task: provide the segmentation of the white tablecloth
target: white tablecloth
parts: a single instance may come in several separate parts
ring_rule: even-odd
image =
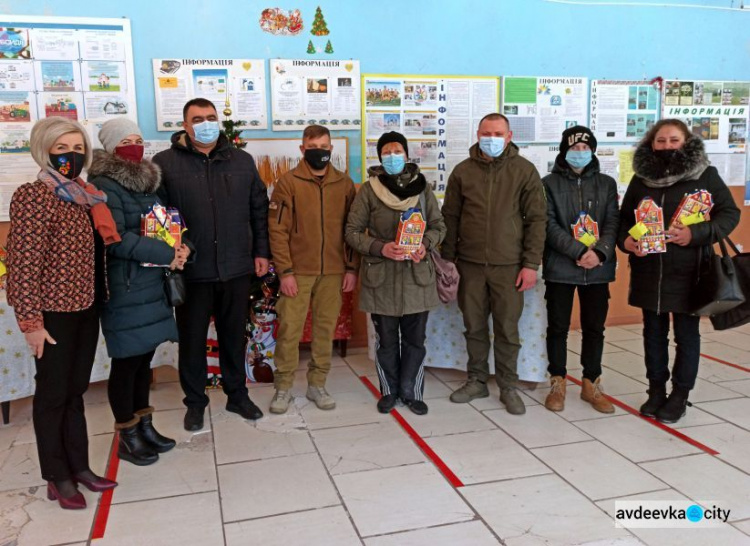
[[[34,387],[35,364],[24,338],[19,329],[12,309],[8,306],[5,292],[0,290],[0,402],[18,399],[33,395]],[[110,359],[107,354],[104,338],[100,335],[93,369],[90,382],[105,380],[109,377],[110,365]],[[158,348],[152,363],[152,368],[166,364],[177,367],[177,343],[165,343]]]
[[[548,363],[546,343],[547,316],[544,295],[545,288],[540,273],[539,278],[535,288],[524,293],[524,308],[519,324],[520,339],[522,346],[518,359],[518,373],[521,380],[536,382],[544,382]],[[442,305],[429,314],[426,345],[427,351],[425,366],[466,370],[467,358],[463,320],[457,303]],[[367,317],[369,358],[375,359],[375,335],[371,320]],[[490,373],[494,375],[494,353],[490,350],[489,359]],[[491,317],[489,321],[490,337],[493,341],[492,322]]]

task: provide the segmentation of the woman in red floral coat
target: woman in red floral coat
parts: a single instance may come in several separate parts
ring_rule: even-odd
[[[88,386],[99,334],[98,312],[94,303],[95,283],[94,228],[108,245],[119,240],[114,222],[106,203],[106,196],[78,176],[91,160],[91,149],[84,127],[66,118],[54,117],[37,122],[30,133],[31,155],[41,168],[36,181],[21,186],[13,195],[10,206],[11,225],[8,241],[8,299],[36,362],[36,387],[33,405],[33,418],[42,476],[48,483],[47,491],[49,500],[58,500],[63,509],[85,509],[86,501],[77,488],[78,482],[97,492],[116,487],[116,483],[96,475],[89,469],[88,442],[83,396]]]

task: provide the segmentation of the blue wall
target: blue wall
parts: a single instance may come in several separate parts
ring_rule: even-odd
[[[298,0],[286,2],[245,0],[0,0],[0,13],[20,15],[128,17],[132,24],[139,121],[147,139],[167,139],[169,134],[156,132],[151,59],[164,57],[249,58],[349,58],[361,60],[362,73],[585,76],[591,78],[624,79],[663,78],[750,80],[750,9],[735,11],[714,9],[649,6],[610,6],[599,0],[569,4],[537,0],[406,0],[393,2],[346,0]],[[306,29],[296,37],[273,36],[260,30],[258,22],[262,8],[301,9]],[[322,6],[335,54],[308,56],[305,52],[316,6]],[[359,181],[361,168],[359,132],[340,132],[350,140],[352,179]],[[691,4],[725,8],[732,5],[731,0],[640,0],[644,4]],[[252,131],[256,137],[294,137],[300,133],[274,133],[270,131]]]

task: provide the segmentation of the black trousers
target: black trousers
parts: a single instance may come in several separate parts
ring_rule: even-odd
[[[247,275],[223,282],[188,282],[186,303],[176,308],[176,317],[179,336],[179,357],[178,361],[180,381],[185,397],[183,401],[187,407],[205,408],[209,401],[205,391],[207,372],[206,340],[211,316],[214,315],[219,347],[219,360],[224,390],[230,401],[237,403],[248,398],[245,369],[245,337],[251,276]]]
[[[151,362],[156,350],[144,354],[125,358],[113,358],[111,362],[111,368],[108,386],[108,397],[113,414],[117,423],[126,423],[135,419],[135,412],[149,407],[149,395],[151,376]]]
[[[428,311],[412,314],[398,317],[374,314],[371,315],[377,338],[376,347],[376,366],[380,382],[381,395],[393,394],[405,400],[422,400],[424,388],[424,369],[423,364],[426,353],[425,342]]]
[[[698,371],[700,356],[700,317],[690,315],[682,313],[672,313],[676,351],[674,366],[672,372],[672,384],[690,390],[694,387]],[[650,381],[666,383],[670,378],[668,349],[669,345],[670,313],[659,314],[643,309],[643,316],[644,323],[643,334],[647,375]]]
[[[567,352],[567,341],[575,291],[578,290],[582,335],[581,364],[583,368],[583,377],[593,382],[602,374],[601,364],[604,342],[604,328],[609,306],[609,283],[585,285],[579,285],[549,282],[547,280],[545,294],[548,318],[547,339],[547,347],[549,362],[548,370],[551,376],[566,376]]]
[[[48,481],[60,481],[69,479],[75,474],[89,470],[88,439],[83,396],[88,387],[95,356],[99,334],[99,318],[97,308],[93,306],[88,309],[76,312],[47,312],[43,314],[45,327],[57,345],[45,344],[42,358],[36,359],[36,387],[33,402],[33,422],[36,435],[42,478]]]

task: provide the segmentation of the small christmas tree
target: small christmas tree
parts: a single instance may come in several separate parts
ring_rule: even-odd
[[[330,40],[328,40],[324,51],[328,54],[332,54],[334,51]]]
[[[238,121],[236,122],[230,119],[225,119],[222,123],[225,135],[234,148],[244,148],[247,143],[242,141],[241,134],[243,130],[242,127],[246,125],[246,121]]]
[[[315,13],[314,20],[311,30],[311,34],[318,36],[324,36],[329,34],[329,29],[328,31],[327,25],[323,16],[321,8],[318,6]]]
[[[310,40],[308,44],[307,51],[308,54],[315,54],[316,52],[316,50],[311,40]]]

